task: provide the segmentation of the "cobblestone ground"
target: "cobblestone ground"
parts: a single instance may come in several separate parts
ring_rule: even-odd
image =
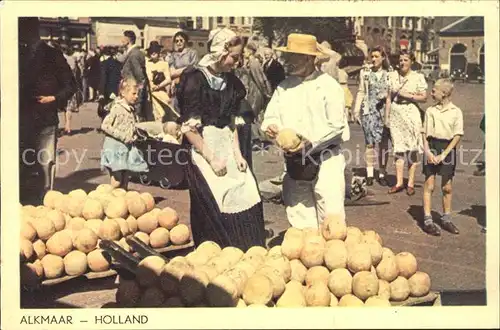
[[[422,217],[421,205],[423,177],[419,168],[416,183],[416,194],[410,197],[405,194],[387,195],[387,187],[371,186],[367,197],[355,203],[346,202],[347,223],[365,230],[370,229],[377,231],[383,238],[385,245],[397,252],[408,251],[416,255],[421,270],[430,273],[432,280],[432,290],[454,291],[481,290],[485,288],[486,241],[480,225],[485,224],[486,204],[484,178],[471,175],[476,168],[472,163],[483,145],[483,136],[478,126],[484,110],[484,85],[457,83],[453,102],[464,110],[465,135],[462,141],[462,160],[458,166],[454,186],[453,212],[454,220],[461,232],[457,237],[444,231],[441,237],[433,237],[426,234],[418,227],[416,221]],[[89,103],[83,106],[78,114],[74,115],[72,136],[63,136],[59,141],[60,154],[55,189],[66,192],[79,187],[88,191],[109,180],[107,174],[100,169],[100,152],[103,136],[95,130],[100,124],[96,111],[96,104]],[[23,304],[27,307],[98,307],[114,300],[114,278],[90,281],[79,281],[63,284],[35,295],[23,295]],[[182,222],[189,223],[189,195],[185,189],[165,190],[155,185],[147,186],[132,182],[130,189],[152,192],[160,207],[171,206],[179,212]],[[254,152],[254,171],[263,191],[279,191],[279,186],[273,186],[268,180],[281,174],[283,167],[282,159],[277,151]],[[363,134],[359,125],[351,125],[351,140],[344,146],[354,157],[348,161],[348,168],[363,174]],[[265,207],[266,225],[277,234],[288,228],[284,206],[266,202]],[[433,210],[441,212],[441,192],[436,188],[433,199]],[[391,164],[388,169],[390,181],[395,182],[395,170]],[[354,93],[356,86],[350,86]]]

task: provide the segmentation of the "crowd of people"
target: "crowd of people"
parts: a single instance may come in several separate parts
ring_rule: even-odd
[[[338,67],[340,57],[327,42],[319,44],[313,35],[289,34],[286,46],[275,49],[264,47],[253,41],[246,42],[229,29],[222,28],[210,32],[208,53],[199,60],[196,51],[187,47],[189,38],[183,31],[174,35],[174,50],[168,53],[157,41],[152,41],[147,49],[141,50],[136,44],[136,36],[131,30],[123,33],[122,52],[109,46],[89,56],[78,50],[71,54],[66,46],[61,46],[64,56],[54,46],[44,42],[37,43],[36,54],[42,51],[41,59],[46,61],[49,56],[55,59],[53,67],[42,67],[43,73],[34,80],[52,75],[55,81],[65,82],[45,89],[31,86],[30,107],[45,109],[34,112],[41,115],[48,124],[40,128],[41,136],[37,146],[55,150],[57,109],[67,111],[65,131],[70,131],[70,114],[81,102],[93,97],[100,102],[101,128],[105,135],[101,164],[110,171],[112,185],[126,189],[130,172],[145,172],[148,165],[134,146],[136,122],[153,121],[172,124],[182,137],[182,145],[190,150],[190,161],[185,170],[189,187],[192,233],[196,244],[208,240],[245,249],[254,245],[264,245],[266,236],[262,200],[253,171],[252,150],[274,143],[282,129],[292,129],[300,138],[300,146],[292,150],[283,149],[284,166],[282,199],[290,225],[297,228],[319,227],[327,216],[335,217],[340,223],[346,223],[344,207],[346,193],[345,160],[341,145],[350,139],[350,121],[361,125],[365,138],[366,183],[387,186],[386,171],[390,141],[396,164],[396,184],[388,189],[388,194],[395,194],[404,191],[410,196],[415,194],[414,183],[418,165],[422,163],[425,177],[422,229],[432,235],[440,235],[440,230],[431,216],[431,199],[436,175],[442,176],[443,214],[439,222],[441,228],[455,234],[460,232],[451,219],[452,182],[456,165],[456,148],[463,134],[463,117],[461,109],[452,103],[453,84],[447,79],[440,79],[434,84],[431,95],[436,104],[425,111],[419,106],[426,101],[428,87],[423,75],[410,69],[415,60],[411,52],[401,51],[398,68],[393,71],[382,46],[369,50],[368,64],[361,71],[357,96],[353,98],[347,87],[347,73]],[[50,189],[53,178],[49,169],[45,169],[45,190]],[[408,169],[408,184],[403,184],[405,162]],[[374,171],[377,162],[379,170],[376,177]],[[54,115],[47,115],[49,106]]]

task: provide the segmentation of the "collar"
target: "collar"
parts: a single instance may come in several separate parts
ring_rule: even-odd
[[[316,69],[313,73],[303,79],[304,83],[306,81],[310,81],[315,79],[322,74],[324,73],[322,72],[317,70]]]
[[[118,97],[115,102],[127,110],[127,111],[131,112],[135,111],[134,110],[133,106],[129,105],[122,97]]]
[[[172,53],[175,53],[179,55],[183,55],[190,50],[186,47],[180,52],[176,51]]]
[[[443,106],[442,104],[438,104],[435,106],[437,110],[439,110],[441,112],[445,112],[449,110],[455,109],[457,107],[451,102],[449,102],[449,103]]]

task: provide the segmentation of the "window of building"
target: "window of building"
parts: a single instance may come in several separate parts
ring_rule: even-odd
[[[387,24],[388,28],[392,28],[392,17],[387,17]]]
[[[186,24],[186,28],[189,29],[193,29],[194,27],[194,21],[191,19],[187,19]]]
[[[422,30],[422,20],[424,19],[420,18],[415,19],[417,20],[417,30]]]
[[[235,17],[229,17],[229,23],[231,24],[235,24]]]
[[[223,17],[217,17],[217,24],[222,24],[223,22]]]
[[[209,17],[208,29],[211,30],[214,28],[214,21],[213,17]]]
[[[203,18],[201,17],[196,17],[196,28],[198,29],[202,29],[203,27]]]

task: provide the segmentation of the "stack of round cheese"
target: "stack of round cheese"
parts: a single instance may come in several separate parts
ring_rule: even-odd
[[[405,252],[394,254],[389,248],[383,247],[381,237],[374,231],[363,231],[354,227],[347,227],[333,215],[326,219],[321,229],[309,229],[299,230],[291,227],[286,233],[282,245],[267,249],[256,246],[245,252],[233,247],[220,248],[216,243],[208,241],[203,243],[193,252],[184,257],[176,257],[166,264],[161,258],[149,257],[141,261],[136,280],[121,280],[117,292],[117,305],[125,307],[139,306],[146,307],[283,307],[346,306],[391,306],[391,301],[402,301],[411,296],[416,297],[427,295],[431,285],[429,275],[417,270],[417,261],[411,253]]]
[[[171,245],[182,245],[188,243],[191,238],[189,227],[179,223],[179,218],[176,211],[169,207],[162,209],[156,208],[153,196],[149,193],[141,193],[119,189],[113,189],[109,184],[102,184],[88,194],[82,189],[74,190],[67,194],[52,190],[46,193],[42,206],[21,205],[21,283],[29,285],[38,283],[43,279],[53,279],[68,275],[81,275],[89,271],[100,272],[109,270],[111,258],[98,248],[100,240],[112,240],[118,243],[127,251],[132,251],[124,239],[130,235],[134,235],[150,246],[157,249]]]

